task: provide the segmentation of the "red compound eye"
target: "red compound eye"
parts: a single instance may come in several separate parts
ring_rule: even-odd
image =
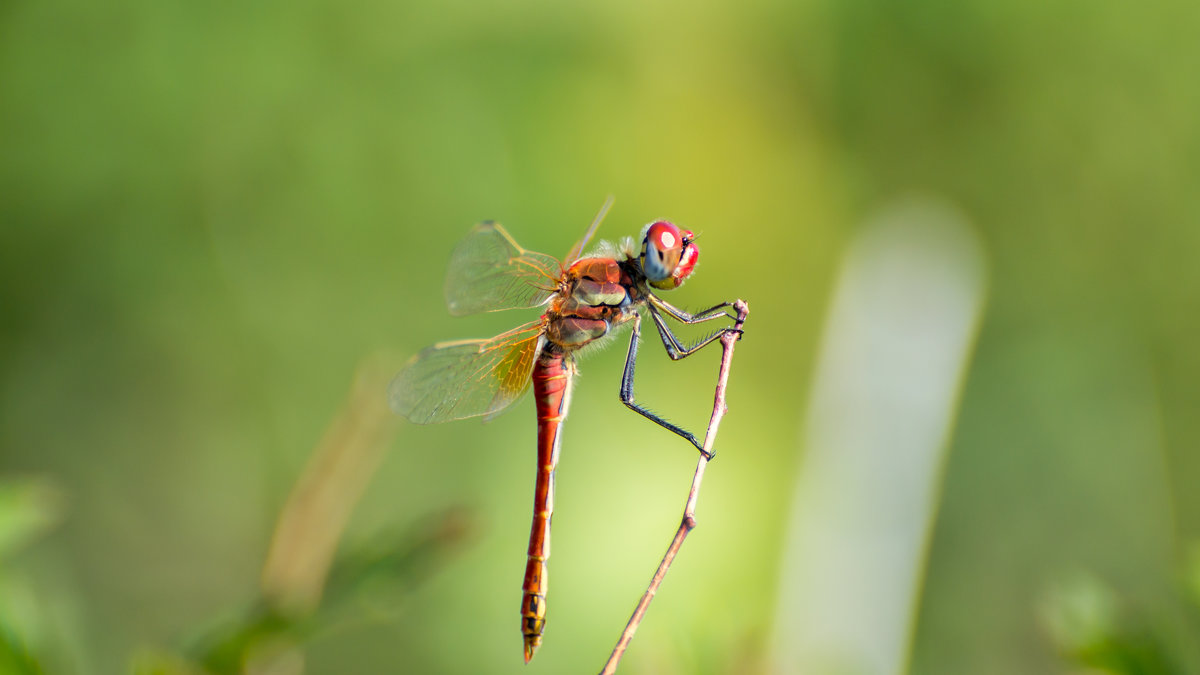
[[[672,289],[678,287],[694,269],[698,256],[698,250],[692,241],[694,236],[692,232],[684,230],[667,221],[657,221],[647,227],[643,242],[642,265],[647,279],[652,286],[662,289]]]
[[[677,285],[681,284],[693,271],[698,260],[698,249],[693,242],[693,232],[684,230],[683,235],[684,247],[679,261],[671,276],[679,280]]]

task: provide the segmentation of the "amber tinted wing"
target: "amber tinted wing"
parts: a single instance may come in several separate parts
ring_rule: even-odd
[[[561,272],[559,262],[551,256],[526,250],[520,247],[500,224],[488,222],[477,226],[455,249],[450,262],[445,283],[445,297],[450,313],[457,316],[481,312],[533,307],[543,304],[554,291]]]
[[[530,385],[532,368],[542,341],[542,321],[536,321],[490,339],[441,343],[425,349],[412,359],[390,383],[388,396],[391,409],[415,423],[427,424],[484,415],[493,415],[520,398]]]

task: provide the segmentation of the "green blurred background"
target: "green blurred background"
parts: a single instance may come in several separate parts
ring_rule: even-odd
[[[439,292],[449,251],[477,220],[498,219],[529,249],[564,254],[609,193],[617,200],[599,235],[614,240],[664,216],[703,233],[696,277],[669,299],[688,308],[741,296],[753,310],[732,371],[730,408],[697,512],[700,522],[637,637],[623,673],[756,673],[766,669],[784,520],[801,455],[802,423],[823,320],[841,253],[866,218],[914,190],[956,204],[980,233],[988,261],[988,301],[959,404],[921,598],[910,670],[917,673],[1080,672],[1041,614],[1064,578],[1095,578],[1150,647],[1177,654],[1199,640],[1182,581],[1200,531],[1200,311],[1200,39],[1200,4],[1176,2],[761,2],[721,3],[247,2],[7,0],[0,7],[0,478],[19,482],[10,516],[41,535],[0,551],[5,631],[30,672],[122,673],[146,649],[188,655],[198,635],[233,622],[253,603],[278,512],[366,358],[388,370],[431,341],[498,334],[535,313],[450,319]],[[382,532],[415,532],[448,507],[464,507],[471,527],[421,578],[364,587],[303,640],[308,673],[597,672],[676,525],[695,455],[624,409],[616,397],[623,350],[616,346],[585,359],[560,462],[547,644],[528,668],[521,664],[517,614],[534,465],[532,405],[527,400],[491,424],[399,425],[346,530],[347,547],[379,542]],[[703,427],[716,356],[672,364],[659,351],[648,341],[639,398],[687,427]]]

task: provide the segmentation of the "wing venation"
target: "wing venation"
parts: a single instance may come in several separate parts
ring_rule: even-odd
[[[555,290],[561,271],[560,263],[551,256],[526,250],[519,246],[500,224],[489,222],[477,226],[454,250],[448,269],[445,286],[445,299],[450,313],[456,316],[507,309],[535,307],[544,304]]]
[[[393,411],[418,424],[428,424],[485,415],[493,416],[520,398],[530,385],[533,366],[542,342],[542,322],[535,321],[490,339],[440,343],[427,348],[414,357],[390,383],[388,393],[389,404]]]

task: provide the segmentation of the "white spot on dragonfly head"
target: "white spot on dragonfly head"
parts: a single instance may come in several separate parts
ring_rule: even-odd
[[[667,249],[671,248],[675,246],[675,239],[674,235],[670,232],[664,230],[661,234],[661,243],[663,248]]]

